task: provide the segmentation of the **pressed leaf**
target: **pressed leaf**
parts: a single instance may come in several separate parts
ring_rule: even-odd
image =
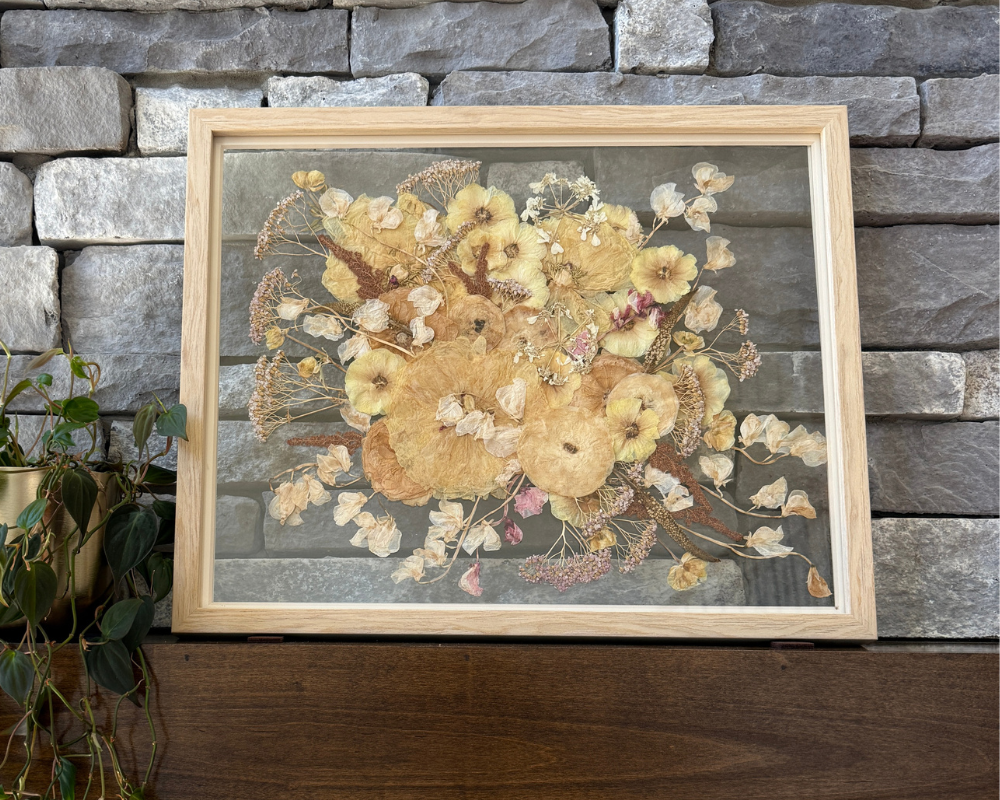
[[[81,534],[86,533],[89,522],[98,494],[98,486],[90,474],[84,467],[65,471],[61,480],[61,494],[63,503],[68,513],[79,527]]]
[[[161,436],[178,438],[187,440],[186,429],[187,415],[187,411],[185,406],[181,404],[176,404],[159,416],[156,420],[156,430]]]
[[[72,761],[64,757],[60,757],[56,765],[56,776],[59,782],[60,790],[63,800],[75,800],[76,768]]]
[[[101,686],[119,695],[127,694],[136,686],[129,654],[122,642],[117,640],[113,640],[102,643],[91,642],[85,656],[86,667],[93,680]]]
[[[29,563],[17,575],[14,585],[14,592],[18,605],[32,627],[36,626],[48,612],[55,599],[57,588],[57,578],[55,573],[47,563],[38,561]]]
[[[141,604],[138,608],[131,626],[129,630],[121,640],[128,652],[133,652],[141,645],[144,638],[151,628],[155,611],[154,602],[150,596],[146,595],[139,599]]]
[[[25,654],[15,649],[5,649],[0,655],[0,688],[20,705],[24,705],[31,691],[34,681],[34,670],[30,658]]]
[[[142,601],[137,598],[131,598],[117,602],[108,608],[100,620],[101,631],[107,640],[119,640],[126,636],[131,628],[136,616],[142,605]]]
[[[137,412],[133,422],[133,436],[137,451],[141,454],[152,432],[159,411],[157,406],[151,403],[144,406]]]
[[[104,551],[116,581],[120,581],[126,573],[146,558],[155,543],[157,532],[156,516],[150,510],[131,504],[117,509],[108,521],[105,532]]]
[[[34,528],[42,519],[47,505],[47,499],[43,497],[35,500],[23,509],[17,518],[15,525],[22,530],[27,532]]]

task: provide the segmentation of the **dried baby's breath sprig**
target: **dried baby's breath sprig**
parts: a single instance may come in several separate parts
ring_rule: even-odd
[[[297,201],[304,197],[304,193],[299,189],[282,200],[270,213],[263,227],[259,233],[254,251],[255,258],[259,260],[271,253],[275,247],[283,238],[286,231],[285,227],[289,213]]]
[[[555,561],[543,555],[530,556],[519,569],[520,577],[532,584],[548,583],[562,593],[573,585],[592,582],[605,576],[611,569],[611,550],[606,548],[592,553],[571,556],[563,561]]]
[[[353,455],[362,445],[364,438],[363,434],[356,432],[344,432],[330,435],[318,435],[303,437],[293,437],[286,440],[286,444],[290,446],[299,446],[325,448],[342,445],[346,447],[349,453]]]
[[[761,356],[755,344],[748,340],[741,347],[736,356],[738,368],[737,374],[740,382],[748,378],[754,377],[758,372],[761,362]]]
[[[271,361],[267,356],[261,356],[255,365],[254,378],[254,388],[247,406],[253,432],[260,441],[266,441],[270,434],[285,421],[280,418],[280,412],[284,409],[279,398],[279,389],[281,364],[284,359],[284,352],[279,350]]]
[[[416,193],[422,188],[436,200],[445,206],[465,185],[478,181],[481,162],[458,159],[449,159],[437,162],[420,172],[410,176],[396,187],[397,194]]]
[[[740,335],[744,336],[748,334],[749,330],[749,315],[744,309],[736,309],[736,317],[735,321],[737,325]]]
[[[274,308],[280,302],[281,294],[291,287],[283,272],[280,268],[276,268],[265,275],[259,283],[250,304],[249,310],[250,328],[250,338],[256,344],[260,344],[276,318]]]

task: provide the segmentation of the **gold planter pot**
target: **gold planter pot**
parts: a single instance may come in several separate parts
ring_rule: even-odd
[[[103,552],[104,529],[102,525],[90,538],[75,558],[75,596],[78,609],[90,607],[107,590],[111,581]],[[0,522],[9,525],[8,539],[21,533],[13,530],[14,523],[21,511],[36,498],[38,489],[49,469],[43,468],[1,467],[0,472]],[[45,620],[50,624],[59,624],[71,618],[68,566],[62,544],[77,526],[64,508],[60,507],[48,519],[51,529],[56,531],[56,546],[51,565],[58,579],[57,598]],[[118,497],[118,486],[110,474],[92,473],[99,490],[98,495],[89,523],[90,528],[99,524]]]

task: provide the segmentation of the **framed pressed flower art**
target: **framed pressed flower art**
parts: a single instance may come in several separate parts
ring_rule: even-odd
[[[846,114],[842,107],[499,108],[195,110],[190,129],[181,401],[189,408],[189,440],[180,448],[174,630],[181,632],[544,635],[738,638],[873,639],[875,623]]]

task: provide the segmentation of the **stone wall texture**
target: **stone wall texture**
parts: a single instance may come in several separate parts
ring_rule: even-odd
[[[99,360],[104,367],[104,445],[113,457],[129,453],[129,417],[154,394],[170,402],[178,392],[188,111],[198,107],[494,105],[740,105],[845,104],[849,116],[879,628],[886,638],[987,639],[997,638],[998,502],[998,304],[1000,86],[997,3],[989,0],[858,2],[723,0],[538,0],[491,2],[380,0],[0,0],[0,337],[12,351],[11,374],[23,372],[32,355],[61,344]],[[338,563],[296,560],[314,553],[266,521],[264,495],[245,465],[274,455],[256,451],[245,413],[246,380],[253,358],[244,337],[222,342],[228,358],[220,376],[221,478],[232,491],[220,498],[219,558],[221,582],[233,600],[249,582],[294,587],[304,575],[328,581]],[[810,257],[807,196],[767,189],[799,166],[771,162],[765,152],[738,165],[745,189],[759,200],[753,219],[719,212],[718,234],[745,237],[745,269],[779,271]],[[798,286],[775,289],[776,319],[759,318],[757,332],[769,349],[761,376],[740,400],[779,412],[823,413],[820,361],[815,317],[795,319],[797,341],[789,342],[779,316],[801,308]],[[597,182],[614,175],[620,202],[646,204],[651,181],[671,177],[631,174],[607,150],[562,168],[593,168]],[[516,187],[537,164],[495,163],[488,180]],[[247,243],[228,249],[225,260],[247,260],[253,231],[226,217],[226,231]],[[39,409],[23,399],[12,407],[26,426],[37,423]],[[729,602],[744,602],[738,574],[719,583]],[[245,313],[247,296],[225,298],[224,319]],[[421,169],[427,156],[402,153],[396,157]],[[287,169],[280,157],[272,165],[251,164],[244,169]],[[779,386],[796,392],[795,409]]]

